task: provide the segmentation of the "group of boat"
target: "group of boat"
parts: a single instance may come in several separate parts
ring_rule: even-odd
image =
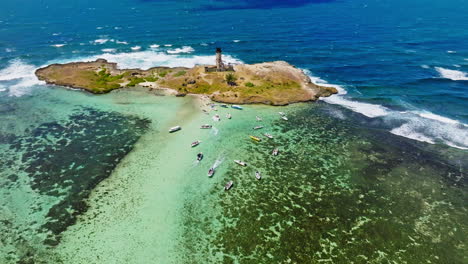
[[[176,126],[169,129],[169,133],[173,133],[182,130],[181,126]],[[226,191],[232,188],[233,184],[233,180],[226,183],[224,188]],[[239,160],[234,160],[235,163],[243,167],[248,166],[246,162]],[[212,177],[215,173],[215,167],[211,167],[208,171],[208,177]],[[260,171],[255,171],[255,178],[259,181],[262,177]],[[279,112],[280,118],[287,121],[288,119],[284,112]],[[198,140],[191,143],[191,147],[195,147],[199,145],[202,141]],[[200,127],[202,129],[211,129],[213,125],[205,124]],[[197,161],[200,162],[204,156],[202,152],[197,154]],[[251,139],[257,142],[261,142],[261,138],[254,136],[250,135]],[[213,116],[213,121],[221,121],[220,115],[217,114]],[[279,154],[279,150],[280,149],[276,148],[272,151],[272,155],[276,156]],[[231,105],[231,108],[241,110],[243,109],[240,105]],[[267,138],[271,139],[273,138],[272,134],[267,133],[262,134]],[[264,128],[264,126],[260,125],[255,127],[252,129],[256,130]],[[221,104],[220,106],[224,108],[228,108],[228,104]],[[232,116],[229,112],[226,116],[227,119],[231,119]],[[262,117],[256,116],[256,121],[262,121]],[[214,104],[211,104],[211,109],[217,111]]]

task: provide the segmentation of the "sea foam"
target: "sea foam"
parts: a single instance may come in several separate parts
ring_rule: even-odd
[[[447,69],[440,67],[435,67],[436,70],[440,75],[443,78],[449,79],[454,81],[467,80],[468,80],[468,78],[467,73],[461,71],[455,70]]]
[[[177,67],[192,67],[196,65],[213,65],[215,60],[215,55],[204,56],[168,54],[164,52],[160,52],[149,50],[146,51],[142,51],[123,53],[105,53],[96,55],[89,57],[81,57],[63,60],[57,60],[51,61],[47,64],[56,63],[66,63],[76,61],[93,61],[99,58],[105,59],[111,62],[116,62],[120,68],[134,68],[147,69],[158,66]],[[241,63],[243,62],[227,54],[223,56],[223,60],[228,63]]]
[[[319,85],[335,87],[340,92],[336,95],[320,99],[331,104],[337,104],[371,118],[379,117],[391,124],[393,120],[398,120],[399,125],[395,127],[390,128],[390,132],[394,134],[415,140],[434,144],[440,142],[452,147],[463,149],[468,149],[468,125],[453,119],[422,110],[406,111],[401,112],[390,109],[380,105],[358,102],[351,98],[344,97],[347,93],[345,89],[338,85],[330,84],[318,77],[310,76],[312,82]],[[308,71],[304,71],[310,75]]]
[[[4,82],[8,84],[1,87],[8,87],[8,95],[18,97],[27,94],[31,89],[35,85],[44,84],[44,82],[38,80],[35,74],[36,66],[28,64],[18,59],[14,59],[16,60],[11,60],[6,68],[0,70],[0,82]]]
[[[167,50],[167,53],[172,54],[189,53],[193,52],[195,50],[192,47],[188,46],[184,46],[181,48],[179,48]]]

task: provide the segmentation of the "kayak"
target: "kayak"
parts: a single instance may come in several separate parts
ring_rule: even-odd
[[[254,136],[250,136],[251,139],[255,141],[259,142],[262,140],[259,138]]]

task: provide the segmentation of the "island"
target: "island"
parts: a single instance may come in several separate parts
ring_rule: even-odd
[[[284,61],[267,62],[255,64],[224,64],[221,55],[221,49],[217,48],[216,53],[216,65],[210,66],[197,65],[191,68],[181,67],[154,67],[146,70],[138,69],[120,69],[117,64],[104,59],[88,62],[75,62],[63,64],[54,64],[38,69],[35,73],[38,78],[50,84],[81,89],[96,94],[108,93],[113,90],[126,87],[147,87],[151,89],[168,89],[178,96],[184,96],[188,94],[196,94],[207,95],[212,100],[217,102],[237,104],[251,104],[255,103],[271,105],[286,105],[291,103],[313,101],[337,93],[336,88],[321,86],[313,83],[309,77],[301,70]]]

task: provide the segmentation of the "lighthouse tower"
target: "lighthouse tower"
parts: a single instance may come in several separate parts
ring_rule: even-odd
[[[216,67],[217,71],[223,71],[224,69],[224,65],[222,59],[222,52],[221,48],[216,48]]]

